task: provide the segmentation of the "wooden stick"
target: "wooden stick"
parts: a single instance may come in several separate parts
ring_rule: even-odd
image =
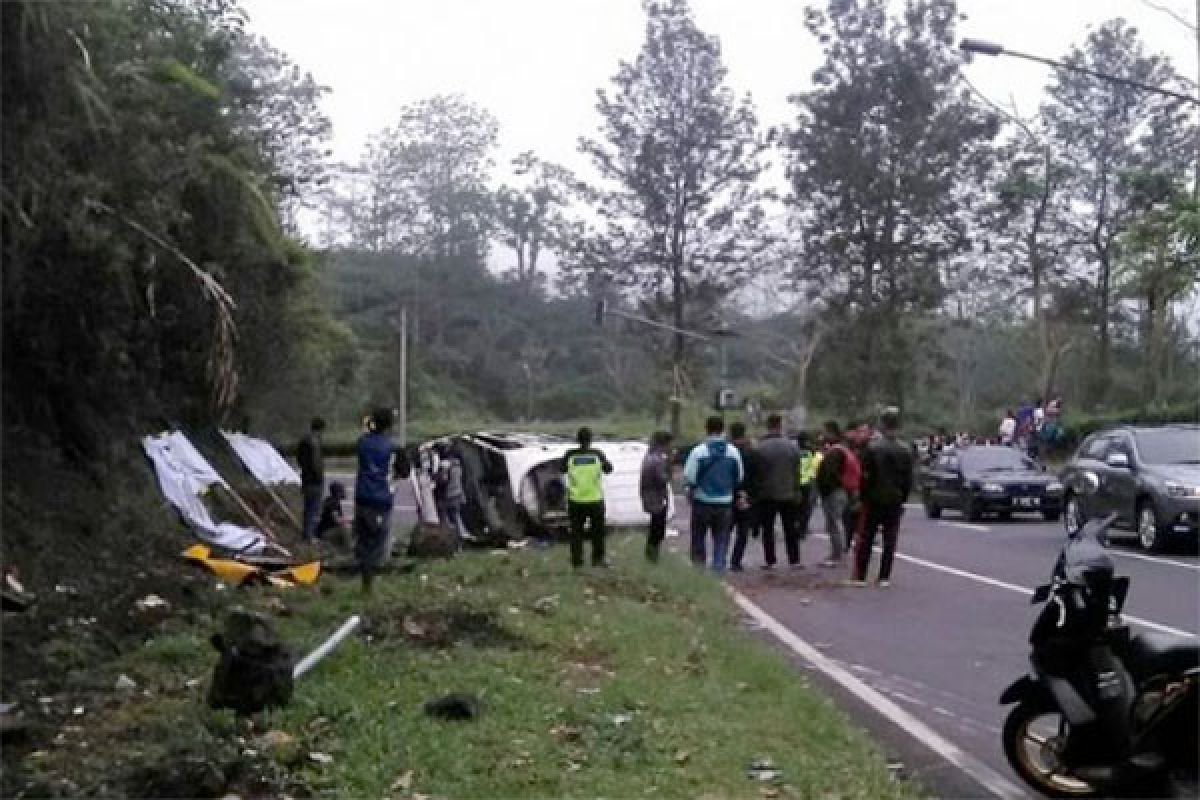
[[[245,515],[269,538],[277,543],[278,538],[272,529],[267,525],[265,521],[256,514],[233,488],[230,484],[219,487],[228,492],[235,500]]]
[[[262,483],[263,489],[264,487],[289,520],[296,528],[299,532],[303,533],[303,529],[301,524],[290,509],[279,495],[273,490],[269,484]]]

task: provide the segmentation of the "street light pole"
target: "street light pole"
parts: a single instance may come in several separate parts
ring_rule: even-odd
[[[1009,49],[997,43],[984,40],[965,38],[960,43],[960,49],[968,52],[991,56],[1006,55],[1043,64],[1054,68],[1077,72],[1105,81],[1129,86],[1144,91],[1169,97],[1200,106],[1200,98],[1127,78],[1097,71],[1083,66],[1073,65],[1047,58]]]

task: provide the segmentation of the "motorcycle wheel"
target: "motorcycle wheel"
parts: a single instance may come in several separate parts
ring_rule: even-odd
[[[1058,760],[1058,755],[1065,743],[1067,723],[1060,710],[1046,698],[1027,699],[1016,706],[1006,719],[1002,735],[1005,754],[1014,771],[1029,785],[1045,796],[1055,798],[1087,798],[1101,796],[1098,788],[1067,773]]]

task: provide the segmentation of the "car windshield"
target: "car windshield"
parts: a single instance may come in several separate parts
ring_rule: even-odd
[[[1172,464],[1200,464],[1200,429],[1165,428],[1156,430],[1140,431],[1135,433],[1138,453],[1144,463],[1161,465]]]
[[[1014,449],[1005,447],[988,447],[984,448],[971,448],[963,452],[961,456],[964,470],[976,472],[997,472],[1029,470],[1035,468],[1033,462]]]

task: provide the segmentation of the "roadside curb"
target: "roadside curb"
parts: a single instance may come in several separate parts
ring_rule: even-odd
[[[752,618],[767,632],[834,682],[913,738],[967,775],[994,796],[1010,800],[1027,797],[1029,793],[981,761],[944,738],[923,722],[866,684],[806,642],[735,588],[726,584],[725,589],[742,611]]]

